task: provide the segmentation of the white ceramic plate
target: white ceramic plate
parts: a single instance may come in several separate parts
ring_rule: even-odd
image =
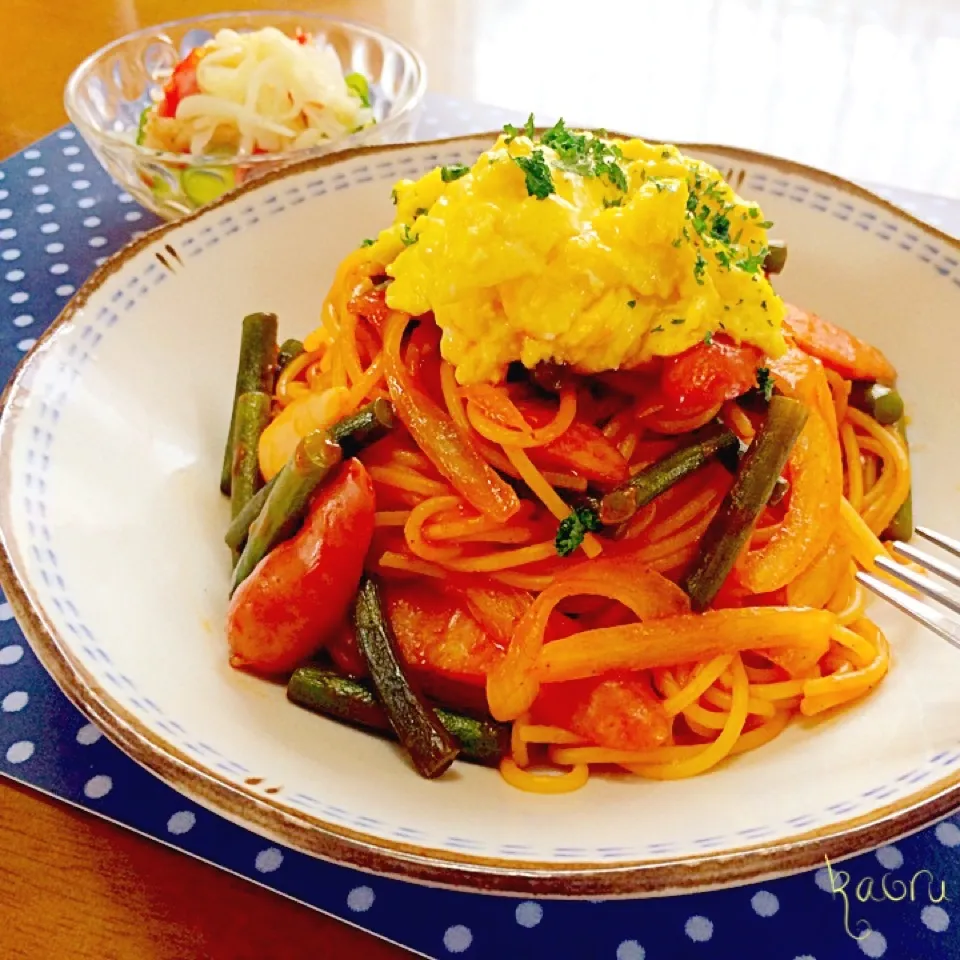
[[[394,746],[288,705],[282,688],[230,670],[222,633],[230,560],[222,541],[228,512],[217,483],[232,390],[239,319],[255,309],[279,313],[282,338],[311,330],[338,260],[391,218],[390,185],[441,163],[472,162],[492,136],[356,152],[297,166],[133,243],[93,276],[24,363],[7,392],[0,422],[0,523],[3,551],[0,579],[39,656],[71,697],[127,752],[174,786],[232,820],[316,855],[422,881],[493,890],[569,896],[670,893],[784,874],[876,845],[945,813],[960,801],[960,654],[891,610],[870,608],[893,642],[893,670],[877,692],[854,708],[816,722],[796,722],[774,743],[694,780],[665,783],[595,777],[582,792],[552,798],[510,789],[495,772],[461,763],[438,783],[420,780]],[[960,534],[960,499],[954,401],[960,296],[959,244],[847,183],[783,161],[720,147],[686,148],[720,167],[747,198],[756,198],[791,247],[788,267],[779,285],[784,295],[870,338],[896,362],[912,416],[917,518],[952,535]]]

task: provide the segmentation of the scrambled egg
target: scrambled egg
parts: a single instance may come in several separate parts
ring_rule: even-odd
[[[418,180],[397,183],[395,223],[382,232],[369,251],[393,279],[385,294],[390,307],[416,316],[432,310],[443,333],[441,349],[461,384],[501,380],[510,362],[519,361],[530,369],[543,360],[569,365],[585,374],[636,367],[653,357],[677,354],[718,332],[757,346],[774,358],[785,350],[780,327],[786,309],[762,270],[768,226],[758,206],[742,200],[711,165],[683,156],[676,147],[632,140],[615,140],[570,132],[561,123],[537,139],[529,122],[526,132],[509,128],[472,166],[438,167]]]

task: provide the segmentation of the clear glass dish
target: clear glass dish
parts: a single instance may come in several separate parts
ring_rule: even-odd
[[[426,86],[426,69],[418,53],[373,28],[309,12],[258,11],[214,14],[149,27],[113,41],[80,63],[67,82],[64,100],[67,113],[107,172],[143,205],[166,219],[174,219],[205,205],[228,190],[291,161],[365,145],[404,140],[412,133]],[[313,36],[315,43],[333,48],[345,73],[359,72],[368,79],[376,123],[361,131],[312,148],[234,158],[170,153],[135,144],[141,113],[155,101],[171,68],[192,49],[208,40],[220,29],[257,30],[270,25],[292,36],[298,27]]]

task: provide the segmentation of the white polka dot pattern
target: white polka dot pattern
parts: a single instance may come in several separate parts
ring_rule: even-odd
[[[751,905],[754,911],[758,916],[768,918],[774,916],[779,909],[779,901],[776,895],[766,890],[760,890],[751,897]]]
[[[643,947],[635,940],[627,940],[620,943],[616,952],[616,960],[645,960],[646,953]]]
[[[261,874],[271,873],[279,869],[283,862],[283,854],[277,847],[270,847],[259,852],[256,857],[255,862],[255,869]]]
[[[0,702],[0,710],[6,713],[15,713],[21,711],[29,703],[29,695],[26,691],[16,690],[7,694]]]
[[[190,811],[180,811],[173,814],[167,822],[167,831],[176,836],[183,836],[193,829],[196,823],[196,815]]]
[[[457,924],[448,928],[445,932],[443,938],[443,944],[448,953],[455,954],[459,954],[463,953],[469,949],[473,941],[473,936],[471,930],[467,927],[461,924]]]
[[[365,885],[351,889],[347,896],[346,904],[349,910],[355,913],[364,913],[370,910],[375,901],[375,894],[372,888]]]
[[[876,858],[886,870],[894,870],[902,866],[904,861],[903,856],[899,849],[895,846],[890,845],[881,848],[876,851]]]
[[[883,934],[876,930],[871,930],[861,939],[857,941],[859,947],[862,953],[873,960],[885,956],[887,948],[887,941]]]
[[[99,741],[102,737],[102,733],[93,723],[87,723],[78,730],[76,734],[76,742],[83,746],[90,746]]]
[[[27,762],[35,754],[35,746],[33,742],[29,741],[18,741],[10,745],[6,752],[6,762],[12,765],[16,765]]]
[[[0,667],[13,665],[20,661],[23,655],[23,648],[16,644],[11,644],[0,648]]]
[[[84,795],[90,799],[97,800],[102,799],[110,793],[113,787],[113,783],[111,777],[104,775],[96,775],[88,780],[84,786]]]
[[[713,935],[713,922],[704,916],[696,915],[690,917],[686,922],[684,928],[686,934],[692,941],[700,943],[709,941]]]
[[[937,840],[945,846],[951,848],[960,846],[960,828],[954,823],[949,821],[945,821],[938,824],[935,829],[935,835]]]
[[[521,926],[529,929],[537,926],[541,921],[543,917],[543,907],[538,903],[531,901],[526,901],[521,903],[516,907],[515,914],[516,922]]]

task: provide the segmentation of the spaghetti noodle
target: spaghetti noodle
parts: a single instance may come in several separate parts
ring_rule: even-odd
[[[689,443],[706,424],[725,424],[748,449],[763,430],[767,409],[753,373],[727,396],[677,404],[665,391],[660,358],[607,374],[582,373],[573,367],[521,369],[479,387],[461,384],[441,345],[442,332],[430,311],[414,317],[389,306],[385,292],[392,279],[374,244],[350,254],[338,271],[322,309],[322,324],[276,381],[275,404],[285,417],[296,404],[340,390],[347,412],[379,397],[390,397],[401,423],[387,437],[358,455],[372,480],[377,510],[366,562],[420,633],[415,649],[417,672],[453,683],[440,700],[456,708],[458,686],[481,694],[495,720],[512,724],[511,747],[500,768],[505,781],[521,789],[552,794],[581,788],[593,771],[618,770],[661,781],[703,774],[733,755],[764,747],[797,715],[814,716],[861,699],[882,680],[891,663],[887,640],[865,613],[865,598],[853,575],[887,550],[881,538],[911,492],[910,461],[902,432],[879,422],[851,402],[851,376],[832,365],[830,346],[800,342],[785,323],[787,353],[765,365],[768,387],[804,405],[808,416],[783,470],[786,495],[761,507],[743,548],[705,613],[694,613],[681,585],[740,472],[716,459],[685,475],[616,526],[598,529],[598,499]],[[267,429],[260,442],[260,462],[280,463],[292,453],[289,438]],[[737,345],[722,334],[689,350],[703,364],[734,355]],[[440,625],[433,612],[433,596],[456,612]],[[571,535],[570,549],[560,549],[565,530]],[[722,363],[710,375],[726,376]]]

